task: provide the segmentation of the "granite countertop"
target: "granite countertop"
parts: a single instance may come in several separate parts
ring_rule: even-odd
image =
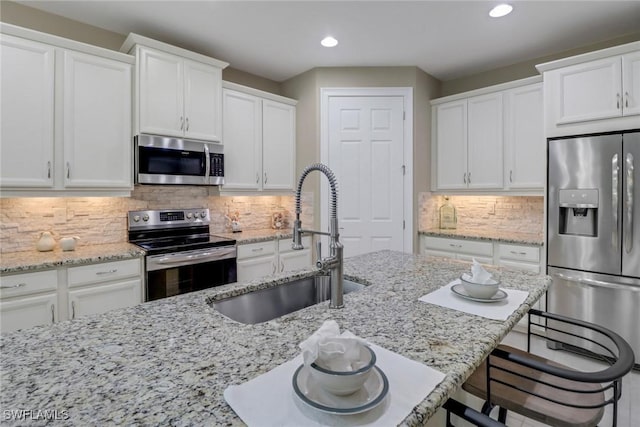
[[[427,229],[425,230],[420,230],[419,234],[430,236],[441,237],[467,239],[481,240],[501,243],[520,244],[544,246],[544,236],[540,233],[534,233],[506,230],[501,230],[473,231],[453,229]]]
[[[127,243],[117,243],[113,244],[108,244],[81,246],[77,246],[74,251],[63,251],[57,247],[54,251],[40,252],[36,250],[7,253],[0,254],[0,274],[7,274],[34,271],[81,264],[121,260],[126,259],[141,257],[145,255],[145,251],[134,245]]]
[[[499,272],[505,286],[529,291],[529,298],[505,321],[496,321],[420,302],[419,297],[451,281],[470,268],[469,263],[441,258],[386,251],[345,259],[345,277],[369,284],[365,289],[345,295],[345,309],[335,310],[322,303],[261,324],[243,325],[223,316],[205,302],[257,289],[276,286],[288,278],[308,277],[316,273],[312,269],[286,274],[268,280],[232,284],[155,301],[103,314],[0,335],[0,407],[4,410],[61,410],[70,425],[242,425],[241,421],[224,400],[223,392],[227,386],[244,382],[266,372],[295,357],[299,352],[298,344],[309,336],[327,319],[335,319],[340,326],[387,349],[441,371],[447,376],[404,420],[405,425],[422,425],[445,402],[549,287],[549,277],[508,270]]]
[[[234,233],[212,233],[213,235],[236,240],[237,244],[247,244],[279,239],[292,238],[293,236],[292,230],[289,226],[289,228],[277,230],[273,229],[243,230],[242,232]]]

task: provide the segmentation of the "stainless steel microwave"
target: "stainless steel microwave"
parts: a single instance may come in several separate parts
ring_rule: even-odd
[[[154,135],[142,134],[134,137],[135,184],[153,184],[220,185],[224,184],[224,161],[223,148],[221,144]]]

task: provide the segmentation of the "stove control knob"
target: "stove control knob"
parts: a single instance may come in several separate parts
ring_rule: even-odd
[[[187,213],[186,217],[188,218],[186,219],[191,219],[193,215],[192,214],[190,211],[189,213]],[[197,212],[195,216],[197,217]]]
[[[204,219],[205,217],[206,219],[206,211],[205,213],[204,211],[200,213],[200,217]]]
[[[145,214],[144,214],[142,218],[145,222],[149,220],[149,215]]]
[[[135,215],[133,218],[134,223],[135,222],[139,222],[140,221],[140,217],[139,215]]]

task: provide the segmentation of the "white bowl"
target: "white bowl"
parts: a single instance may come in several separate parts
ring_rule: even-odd
[[[319,365],[314,362],[310,366],[310,372],[315,381],[325,390],[336,395],[346,395],[351,394],[359,390],[363,385],[371,373],[376,361],[376,356],[372,349],[368,346],[362,345],[360,348],[360,359],[363,365],[359,369],[351,371],[335,371]]]
[[[476,298],[488,299],[494,296],[498,292],[499,288],[500,281],[492,279],[487,283],[477,283],[470,281],[466,280],[462,277],[460,277],[461,282],[465,290],[469,296]]]

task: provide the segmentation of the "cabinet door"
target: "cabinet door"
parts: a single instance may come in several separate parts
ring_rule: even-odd
[[[263,112],[262,127],[263,145],[262,149],[263,161],[263,189],[275,189],[279,190],[290,189],[294,188],[295,162],[295,114],[296,110],[294,106],[269,100],[262,100]]]
[[[52,293],[33,297],[19,298],[0,302],[0,332],[7,332],[34,327],[35,326],[52,324],[58,319],[57,306],[57,293]]]
[[[64,114],[64,170],[65,187],[131,188],[132,184],[131,159],[131,65],[113,60],[67,50],[64,54],[64,83],[63,90]]]
[[[436,189],[440,190],[451,189],[466,189],[467,155],[467,100],[461,100],[442,104],[434,107],[435,118],[436,160]]]
[[[195,139],[221,142],[221,137],[222,83],[222,71],[218,68],[202,63],[185,59],[184,64],[184,105],[185,123],[184,128],[186,137]]]
[[[623,116],[637,115],[640,114],[640,52],[634,52],[622,56],[623,78]]]
[[[468,98],[467,163],[468,167],[467,180],[468,188],[479,189],[503,189],[503,111],[502,92]]]
[[[309,268],[312,266],[311,257],[311,249],[305,249],[303,250],[299,250],[281,253],[280,252],[279,259],[278,272],[284,272],[291,271],[301,269]]]
[[[184,95],[183,60],[179,57],[144,47],[138,47],[139,86],[138,90],[139,108],[139,127],[141,133],[147,133],[180,137],[184,135]]]
[[[505,93],[505,187],[512,189],[538,189],[542,191],[544,187],[546,168],[546,140],[544,134],[544,114],[542,84],[538,83],[510,90]]]
[[[0,85],[2,89],[0,123],[0,185],[7,187],[49,187],[53,186],[54,90],[54,47],[6,35],[1,35],[0,40],[0,61],[2,68],[0,75]]]
[[[238,282],[243,282],[273,275],[276,270],[276,256],[267,256],[265,257],[256,257],[237,261],[237,278]]]
[[[262,110],[260,98],[232,90],[223,89],[223,133],[225,172],[225,182],[224,189],[244,189],[255,190],[259,189],[262,181],[262,170],[261,166],[262,150]]]
[[[622,113],[621,62],[620,57],[613,57],[567,67],[549,72],[549,78],[555,80],[554,85],[558,91],[557,98],[551,102],[558,102],[556,124],[572,123],[616,117],[620,117]]]
[[[115,283],[103,284],[69,291],[68,309],[70,318],[73,319],[83,316],[102,313],[115,309],[133,306],[141,303],[141,282],[138,278],[130,280]]]

